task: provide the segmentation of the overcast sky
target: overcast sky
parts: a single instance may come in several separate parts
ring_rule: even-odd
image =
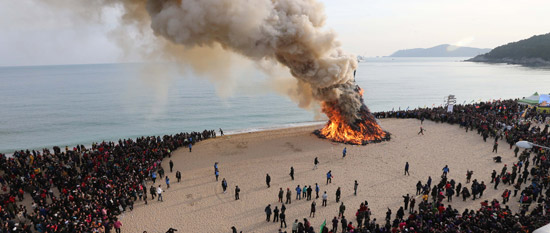
[[[324,2],[328,18],[327,25],[337,32],[345,50],[358,55],[369,56],[386,56],[400,49],[430,47],[442,44],[452,44],[484,48],[492,48],[510,42],[550,32],[550,1],[545,0],[518,1],[514,0],[342,0],[319,0]],[[122,52],[110,38],[109,33],[117,23],[117,14],[112,12],[103,15],[103,22],[93,21],[75,21],[70,12],[45,6],[38,0],[0,0],[0,66],[68,64],[99,63],[110,63],[122,61],[141,61],[138,57],[122,60]]]

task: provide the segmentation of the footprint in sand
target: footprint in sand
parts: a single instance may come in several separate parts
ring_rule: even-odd
[[[302,149],[300,148],[295,147],[295,145],[289,142],[286,142],[285,145],[287,147],[293,151],[294,152],[302,152]]]
[[[249,142],[239,142],[236,147],[239,149],[244,149],[248,148],[248,147],[247,143]]]

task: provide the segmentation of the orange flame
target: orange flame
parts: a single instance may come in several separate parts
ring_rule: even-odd
[[[367,117],[356,123],[354,128],[348,125],[342,116],[339,109],[332,104],[323,103],[323,112],[325,112],[329,118],[329,121],[325,127],[320,130],[320,134],[324,137],[333,141],[361,145],[367,142],[378,140],[381,140],[387,135],[372,117],[372,120]],[[362,94],[363,90],[361,89],[360,93]]]

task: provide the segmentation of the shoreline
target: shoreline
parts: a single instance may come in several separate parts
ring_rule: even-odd
[[[489,64],[497,64],[514,65],[531,68],[546,69],[550,69],[550,62],[540,58],[487,58],[481,55],[474,57],[463,61],[466,62],[482,63]]]
[[[317,126],[322,127],[327,121],[305,121],[307,122],[289,123],[279,125],[260,127],[254,127],[242,129],[224,131],[224,135],[231,136],[253,133],[257,132],[261,132],[293,128],[298,127]],[[86,148],[90,148],[94,142],[98,144],[104,141],[107,142],[111,141],[117,143],[119,139],[131,139],[135,140],[137,138],[155,136],[162,136],[171,134],[166,134],[160,135],[149,135],[133,136],[121,138],[114,140],[107,140],[97,141],[90,143],[83,144]],[[18,149],[14,151],[0,150],[0,154],[4,154],[8,157],[11,157],[15,151],[28,150],[33,151],[31,150],[41,151],[45,148],[51,150],[55,146],[41,146],[41,147]],[[215,129],[217,137],[220,137],[219,129]],[[71,149],[78,145],[66,145]],[[56,145],[63,150],[65,146]],[[185,130],[181,132],[186,132]],[[176,132],[172,134],[177,134]]]

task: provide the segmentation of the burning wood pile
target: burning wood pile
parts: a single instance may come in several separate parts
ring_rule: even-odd
[[[390,133],[383,131],[376,121],[376,120],[364,103],[362,98],[363,90],[357,87],[357,91],[360,93],[362,105],[361,106],[358,115],[360,117],[350,124],[344,118],[337,102],[323,102],[323,111],[329,118],[329,120],[325,127],[319,130],[313,131],[318,137],[331,140],[337,142],[349,144],[364,145],[371,143],[375,143],[390,140]]]

